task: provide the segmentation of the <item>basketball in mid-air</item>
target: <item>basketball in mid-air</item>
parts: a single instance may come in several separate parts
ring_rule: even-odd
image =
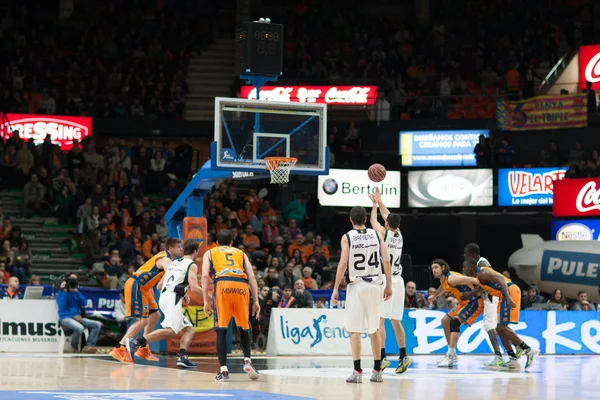
[[[380,164],[377,163],[370,166],[368,170],[368,176],[371,181],[376,182],[380,182],[385,179],[386,175],[386,170],[384,166]]]

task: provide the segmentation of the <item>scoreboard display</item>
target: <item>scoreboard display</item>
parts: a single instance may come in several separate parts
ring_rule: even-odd
[[[281,76],[283,73],[283,41],[284,29],[283,25],[279,24],[252,22],[248,22],[237,27],[236,32],[235,66],[237,75],[272,75]]]

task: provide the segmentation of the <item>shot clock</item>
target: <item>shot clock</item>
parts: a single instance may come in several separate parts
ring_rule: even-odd
[[[236,62],[236,73],[240,75],[272,75],[281,76],[283,68],[282,63],[284,27],[280,24],[276,24],[257,22],[247,22],[237,27],[235,36],[236,46],[235,58]]]

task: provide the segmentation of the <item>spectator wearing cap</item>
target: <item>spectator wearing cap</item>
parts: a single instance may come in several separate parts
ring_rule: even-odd
[[[16,277],[10,277],[8,281],[8,286],[3,289],[1,298],[7,300],[16,300],[21,298],[21,293],[19,290],[19,279]]]
[[[594,304],[589,302],[588,299],[588,295],[586,291],[582,291],[578,292],[578,299],[573,305],[570,310],[579,311],[596,311],[596,308]]]
[[[543,304],[547,301],[539,294],[539,288],[535,285],[530,285],[527,292],[523,297],[521,303],[521,309],[526,310],[524,309],[532,308],[534,304]]]

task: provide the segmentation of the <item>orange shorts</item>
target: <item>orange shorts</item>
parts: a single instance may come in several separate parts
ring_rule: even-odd
[[[479,315],[483,314],[484,305],[483,300],[479,297],[477,297],[476,300],[462,301],[458,304],[455,311],[451,311],[447,314],[452,318],[458,317],[461,322],[469,325],[469,326],[473,324]]]
[[[158,305],[154,297],[153,289],[146,289],[134,278],[129,278],[124,285],[124,290],[126,317],[147,318],[150,313],[158,311]]]
[[[501,325],[515,324],[519,322],[521,303],[521,289],[514,283],[508,287],[510,297],[516,304],[515,308],[512,309],[509,307],[507,299],[505,299],[504,295],[499,299],[498,306],[498,324]]]
[[[227,330],[231,319],[234,318],[237,326],[245,330],[249,330],[249,310],[250,296],[248,283],[244,280],[222,278],[216,281],[213,295],[214,311],[214,322],[215,330]]]

